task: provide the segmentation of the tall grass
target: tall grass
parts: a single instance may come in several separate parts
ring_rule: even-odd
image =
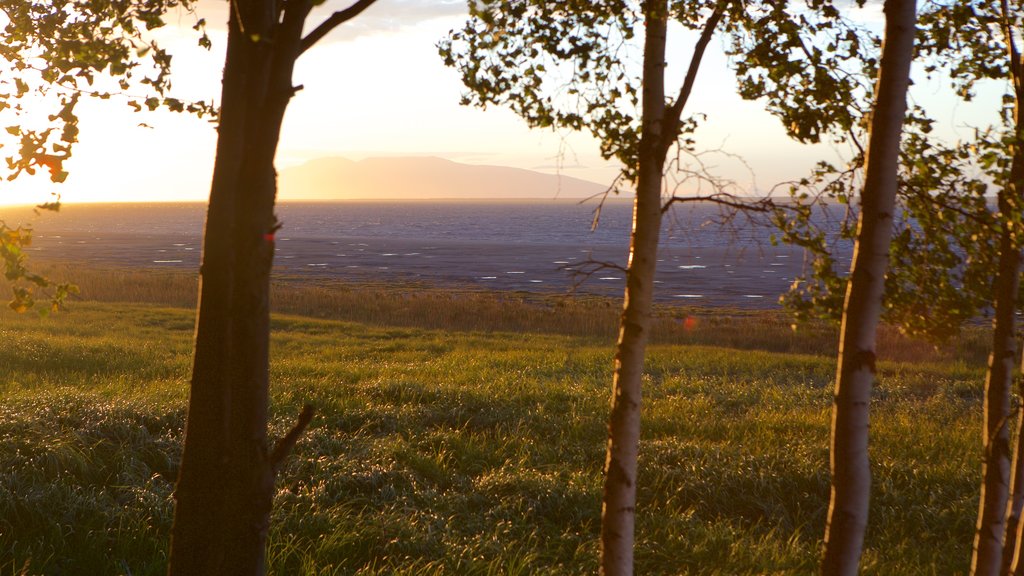
[[[395,326],[464,331],[492,331],[541,333],[591,337],[600,342],[614,341],[622,305],[619,299],[586,295],[489,291],[466,288],[441,288],[418,284],[357,284],[328,279],[276,278],[272,285],[272,307],[275,312],[311,317],[357,322],[377,326]],[[794,329],[791,320],[783,311],[728,309],[657,305],[652,335],[654,343],[710,345],[746,350],[829,355],[836,354],[838,327],[824,322],[802,324]],[[96,269],[65,264],[50,264],[42,269],[51,278],[76,282],[81,288],[80,299],[87,301],[150,303],[191,309],[196,304],[198,279],[195,273],[120,269]],[[989,345],[987,331],[975,326],[967,327],[958,339],[940,346],[908,338],[891,326],[880,327],[878,349],[880,359],[902,362],[959,362],[972,365],[985,362]]]
[[[284,315],[274,318],[272,349],[272,434],[283,434],[306,401],[318,406],[318,416],[284,471],[276,497],[269,556],[272,574],[340,575],[345,574],[591,574],[595,572],[611,346],[606,336],[389,326]],[[140,305],[79,302],[66,315],[45,319],[0,312],[0,513],[0,574],[160,574],[165,566],[172,486],[182,433],[193,316],[189,310]],[[824,356],[665,343],[651,346],[648,364],[638,512],[638,574],[807,574],[816,567],[828,496],[828,426],[834,359]],[[980,458],[980,367],[934,358],[931,364],[883,362],[872,423],[875,490],[864,573],[881,575],[965,573],[968,567]],[[706,318],[677,337],[697,338],[701,329],[739,334],[761,321],[766,335],[775,324],[736,315],[748,328],[731,328],[727,317]],[[559,309],[544,300],[521,304]],[[396,293],[381,288],[383,296],[405,302]],[[780,320],[779,340],[791,333]]]

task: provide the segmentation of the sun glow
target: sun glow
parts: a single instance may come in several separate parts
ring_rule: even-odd
[[[38,170],[35,175],[21,174],[16,180],[0,182],[0,205],[36,204],[53,200],[58,193],[63,201],[71,203],[152,201],[189,201],[204,200],[208,194],[215,144],[215,132],[209,123],[177,114],[161,112],[140,115],[107,102],[82,102],[80,113],[81,143],[74,147],[72,157],[63,164],[69,175],[63,184],[52,183],[46,170]]]

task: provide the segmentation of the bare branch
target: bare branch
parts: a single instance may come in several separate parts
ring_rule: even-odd
[[[595,260],[589,254],[587,259],[576,264],[567,264],[559,267],[559,270],[567,271],[571,274],[572,280],[572,284],[570,288],[570,292],[574,292],[579,288],[593,275],[605,270],[614,270],[625,274],[629,273],[627,267],[611,262]]]
[[[299,53],[301,55],[335,28],[341,24],[353,18],[361,13],[377,0],[358,0],[344,10],[335,12],[312,31],[301,41]]]
[[[849,140],[854,146],[858,152],[858,157],[862,159],[866,157],[865,151],[856,134],[855,130],[850,130],[847,132]],[[860,161],[863,162],[863,160]]]
[[[604,191],[587,197],[579,201],[578,204],[582,204],[596,198],[600,198],[598,205],[593,212],[594,215],[592,220],[591,229],[592,232],[596,230],[598,226],[603,207],[608,198],[609,194],[613,193],[618,194],[618,183],[624,179],[624,174],[620,172],[608,187]]]
[[[679,132],[681,114],[690,95],[706,48],[716,28],[724,13],[726,2],[720,1],[706,23],[700,37],[697,42],[682,86],[679,94],[675,101],[666,112],[666,129],[662,146],[666,151],[675,140]]]
[[[671,196],[662,208],[662,213],[667,212],[673,204],[677,204],[696,202],[706,202],[736,209],[754,212],[767,213],[774,211],[779,206],[772,197],[753,198],[748,200],[726,192],[717,192],[711,194],[692,196]]]
[[[292,450],[303,433],[313,419],[315,412],[315,408],[307,403],[304,407],[296,423],[290,431],[276,443],[272,452],[269,458],[270,465],[276,474],[284,460]]]

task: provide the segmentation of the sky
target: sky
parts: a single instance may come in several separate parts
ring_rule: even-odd
[[[600,159],[597,143],[587,135],[530,129],[513,112],[494,106],[483,110],[458,104],[463,90],[456,71],[443,66],[435,45],[449,30],[460,27],[466,17],[464,0],[380,0],[358,17],[343,25],[298,60],[294,84],[303,86],[288,108],[277,159],[278,170],[325,156],[342,156],[354,160],[378,156],[437,156],[464,163],[502,165],[568,175],[608,185],[618,172],[617,164]],[[66,168],[71,174],[65,185],[52,185],[44,178],[17,180],[0,190],[0,204],[38,203],[57,190],[65,202],[126,201],[204,201],[208,196],[216,136],[214,126],[205,120],[166,112],[135,113],[116,101],[84,101],[80,109],[80,142]],[[711,43],[688,107],[708,117],[696,135],[700,148],[726,151],[708,158],[712,167],[750,193],[764,192],[777,183],[803,177],[818,159],[837,160],[841,151],[827,144],[808,146],[789,141],[778,121],[763,110],[762,104],[740,100],[721,44]],[[159,42],[174,54],[174,96],[215,101],[219,96],[228,2],[221,0],[201,0],[198,14],[206,19],[214,48],[210,52],[197,48],[192,15],[170,16],[170,25],[158,33]],[[675,92],[689,59],[692,40],[677,32],[670,36],[668,63],[669,92]],[[942,118],[954,131],[973,122],[975,115],[967,106],[946,103]],[[312,12],[312,23],[347,5],[348,0],[330,0]],[[919,98],[943,100],[940,86],[918,86]],[[879,9],[869,6],[862,16],[868,20],[881,18]]]

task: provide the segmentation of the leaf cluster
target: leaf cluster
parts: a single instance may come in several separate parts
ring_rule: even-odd
[[[121,97],[135,110],[163,108],[202,116],[215,114],[212,105],[204,102],[188,102],[169,96],[171,56],[149,33],[165,25],[166,14],[176,11],[191,12],[196,0],[0,0],[0,125],[4,126],[0,147],[5,147],[6,181],[43,172],[52,183],[62,183],[69,176],[63,165],[70,158],[79,133],[76,108],[83,97],[106,99]],[[0,252],[5,258],[5,275],[15,295],[12,308],[21,311],[35,306],[32,288],[52,289],[51,308],[56,310],[70,291],[69,285],[53,283],[27,269],[23,249],[31,240],[30,228],[0,224]],[[211,45],[200,19],[195,22],[199,45],[207,48]],[[141,90],[141,94],[127,94],[131,91]]]
[[[7,303],[10,308],[20,313],[35,309],[41,316],[60,310],[69,295],[78,293],[78,288],[70,283],[54,282],[29,270],[26,265],[27,256],[24,250],[32,244],[32,228],[27,226],[11,227],[0,220],[0,258],[3,262],[5,279],[9,283],[13,298]],[[45,300],[45,305],[38,306],[40,296]]]
[[[7,72],[0,75],[0,112],[5,112],[6,132],[16,139],[16,147],[6,158],[9,170],[8,179],[13,179],[23,173],[33,175],[38,167],[48,169],[52,182],[62,182],[67,175],[61,164],[70,157],[78,136],[76,107],[82,96],[108,99],[119,94],[136,110],[164,107],[169,110],[204,115],[215,112],[210,104],[203,102],[185,102],[169,96],[171,56],[147,33],[165,25],[165,14],[174,10],[190,11],[196,0],[0,0],[0,20],[6,20],[0,35],[0,63]],[[200,45],[210,46],[201,21],[196,21]],[[38,119],[42,106],[52,110],[44,122]],[[141,88],[149,94],[129,95],[127,91]],[[109,91],[111,81],[117,86]]]
[[[908,333],[942,342],[956,334],[965,322],[990,309],[999,235],[1007,230],[1020,247],[1021,199],[1007,192],[1013,188],[1008,171],[1017,146],[1013,132],[1012,93],[995,103],[1004,124],[976,131],[972,139],[950,144],[935,136],[927,111],[915,106],[908,112],[901,149],[897,213],[886,283],[885,319]],[[862,122],[833,124],[844,130],[857,151],[844,169],[822,165],[814,175],[795,184],[792,191],[797,203],[822,205],[846,205],[849,210],[842,224],[826,226],[808,216],[779,222],[783,240],[806,247],[812,259],[807,274],[797,280],[782,302],[800,318],[819,316],[838,319],[842,311],[847,271],[838,269],[836,254],[849,251],[855,235],[856,196],[861,186],[858,177],[863,166],[864,151],[858,142],[866,130]],[[944,79],[959,98],[969,101],[980,83],[994,80],[1009,83],[1008,49],[998,3],[930,1],[920,13],[916,54],[927,77]],[[805,93],[810,100],[791,102],[780,100],[791,114],[803,114],[806,107],[819,105],[823,96],[814,90]],[[848,51],[849,63],[860,58],[864,78],[877,64],[877,58],[866,50],[859,55]],[[859,103],[851,110],[867,110],[872,90],[866,89],[854,94]],[[800,73],[811,86],[818,82],[818,71]],[[1019,26],[1019,8],[1009,19]],[[991,200],[994,191],[1000,191],[998,206]],[[828,106],[832,99],[825,94],[823,103]]]
[[[1013,29],[1020,29],[1020,10],[1010,15],[1014,22],[1003,22],[998,2],[973,1],[965,2],[930,0],[923,7],[919,21],[919,32],[916,46],[917,58],[924,63],[924,70],[928,77],[941,76],[947,79],[958,96],[965,101],[972,100],[978,83],[988,80],[1008,80],[1011,74],[1007,61],[1008,48],[1003,28],[1006,23]]]
[[[462,29],[453,31],[438,46],[445,64],[458,69],[467,92],[463,95],[463,105],[508,107],[533,127],[587,131],[598,140],[602,157],[620,161],[626,181],[635,179],[640,127],[639,93],[641,81],[636,38],[642,35],[642,9],[636,2],[625,0],[546,2],[539,0],[484,0],[469,3],[470,18]],[[690,30],[701,30],[719,2],[665,2],[668,17]],[[687,137],[696,127],[696,116],[679,122],[682,146],[693,145]]]
[[[829,135],[839,139],[864,122],[868,108],[864,105],[871,92],[878,59],[873,55],[880,45],[879,39],[868,29],[852,20],[830,0],[813,0],[799,1],[783,0],[752,6],[742,12],[743,21],[732,29],[728,51],[736,71],[741,97],[751,100],[764,99],[768,111],[780,119],[789,136],[801,142],[814,143]],[[856,0],[862,7],[865,0]]]
[[[921,130],[910,128],[905,132],[902,144],[894,235],[890,249],[890,264],[886,279],[885,320],[900,327],[906,333],[940,342],[955,336],[963,324],[986,310],[990,303],[999,231],[1020,221],[1019,206],[1004,206],[996,212],[988,195],[992,190],[1008,184],[1009,170],[1005,139],[990,131],[977,133],[973,140],[946,146]],[[861,187],[859,162],[842,171],[823,163],[812,177],[797,183],[792,190],[795,203],[803,208],[776,219],[784,241],[804,247],[810,256],[809,272],[797,279],[782,301],[800,319],[823,317],[838,320],[842,313],[848,270],[840,270],[836,255],[850,252],[855,236],[858,213],[855,197]],[[846,208],[842,222],[826,221],[826,210],[837,205]]]

